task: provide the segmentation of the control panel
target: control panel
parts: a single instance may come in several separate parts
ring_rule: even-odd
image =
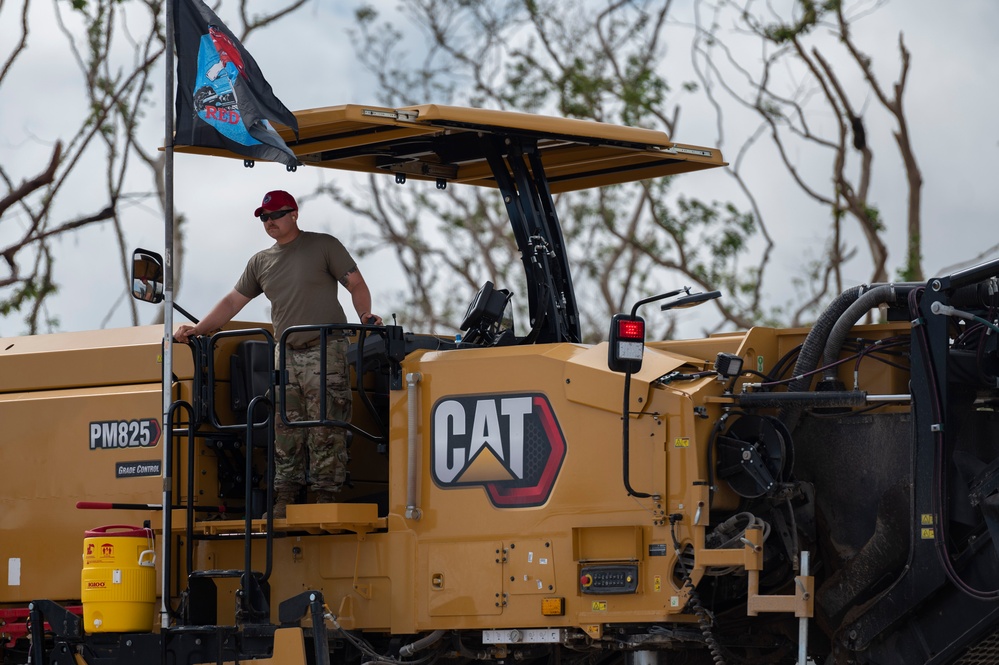
[[[597,565],[586,565],[581,568],[579,582],[581,592],[585,594],[617,594],[636,593],[638,586],[638,564],[599,564]]]

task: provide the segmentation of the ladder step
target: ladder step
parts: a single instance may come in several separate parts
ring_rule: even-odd
[[[241,578],[245,571],[242,569],[209,569],[207,570],[197,570],[190,573],[188,578]],[[263,574],[258,571],[250,571],[254,577],[260,578]]]

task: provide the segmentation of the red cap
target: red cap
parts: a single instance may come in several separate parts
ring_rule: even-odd
[[[266,211],[271,212],[285,207],[289,207],[297,211],[298,207],[296,202],[293,196],[287,192],[282,190],[276,190],[267,193],[264,197],[261,206],[256,209],[253,217],[259,217],[261,213]]]

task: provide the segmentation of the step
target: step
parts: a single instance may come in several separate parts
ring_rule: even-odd
[[[349,532],[363,534],[386,528],[386,518],[378,517],[378,505],[373,503],[326,503],[324,504],[295,504],[287,506],[287,519],[273,519],[273,531],[292,531],[318,534],[325,533],[331,534]],[[195,521],[194,530],[195,534],[212,535],[244,534],[245,519],[232,520]],[[253,519],[251,523],[251,533],[266,533],[266,519]],[[174,531],[179,526],[175,522]],[[183,531],[182,521],[180,525]]]

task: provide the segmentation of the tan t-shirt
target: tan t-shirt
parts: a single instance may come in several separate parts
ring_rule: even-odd
[[[289,326],[311,324],[346,323],[347,319],[338,300],[338,281],[356,267],[356,263],[339,240],[327,234],[303,231],[296,239],[285,245],[276,244],[252,256],[234,289],[251,300],[263,292],[271,303],[271,314],[276,341]],[[299,336],[303,338],[290,340],[294,344],[300,344],[319,335]]]

